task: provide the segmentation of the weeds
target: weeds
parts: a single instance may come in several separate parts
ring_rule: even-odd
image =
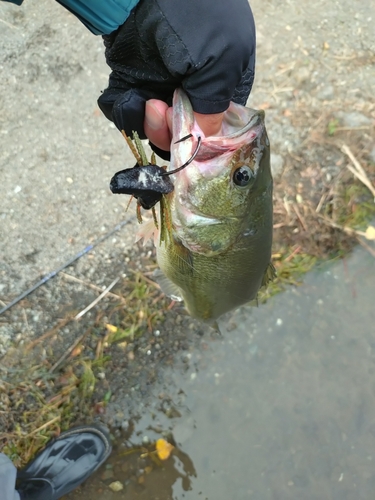
[[[294,248],[280,248],[278,253],[273,254],[272,260],[276,270],[276,277],[273,281],[269,282],[268,286],[260,290],[258,297],[258,302],[263,303],[273,296],[281,292],[289,285],[301,285],[304,274],[305,274],[312,269],[317,262],[317,257],[301,252],[301,247],[297,246]]]
[[[0,450],[9,456],[18,468],[24,465],[51,439],[82,419],[89,421],[109,403],[112,393],[108,388],[99,401],[95,392],[97,383],[100,379],[99,374],[110,361],[112,350],[125,341],[130,341],[162,322],[164,309],[167,305],[157,286],[141,273],[132,271],[128,273],[132,276],[117,290],[118,304],[103,306],[93,325],[59,359],[55,360],[56,344],[52,335],[41,335],[44,346],[41,350],[38,339],[23,347],[11,350],[4,360],[4,376],[0,386]],[[68,320],[58,323],[65,326],[75,318],[71,315]],[[54,328],[52,334],[57,334],[60,328]],[[115,323],[116,327],[107,321]]]

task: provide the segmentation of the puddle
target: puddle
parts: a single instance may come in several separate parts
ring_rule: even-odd
[[[176,369],[172,374],[181,399],[178,418],[167,418],[164,414],[144,415],[121,437],[113,455],[94,477],[66,499],[104,500],[136,498],[151,500],[187,499],[232,500],[252,499],[271,500],[370,499],[375,489],[375,259],[361,249],[357,249],[351,257],[307,276],[304,285],[288,290],[260,308],[243,309],[235,317],[237,326],[221,340],[209,341],[207,351],[191,354],[190,366],[184,373]],[[148,440],[153,441],[161,437],[160,431],[170,432],[176,446],[175,453],[159,467],[138,448]],[[122,491],[112,492],[108,485],[117,479],[125,486]]]

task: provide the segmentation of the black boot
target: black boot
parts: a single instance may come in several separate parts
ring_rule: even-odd
[[[22,500],[56,500],[75,489],[91,475],[107,459],[111,452],[111,446],[108,432],[105,428],[97,426],[80,426],[64,432],[57,438],[52,441],[37,455],[35,459],[17,474],[17,489]]]

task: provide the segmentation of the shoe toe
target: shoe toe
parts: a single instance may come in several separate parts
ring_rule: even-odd
[[[40,454],[17,475],[19,483],[17,488],[24,500],[55,500],[73,490],[88,478],[109,456],[111,449],[108,432],[100,426],[81,426],[62,433],[56,440],[49,443]]]

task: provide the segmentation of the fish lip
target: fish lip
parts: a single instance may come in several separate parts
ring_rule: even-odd
[[[177,88],[174,92],[173,99],[173,139],[177,141],[186,136],[190,134],[195,124],[195,120],[192,106],[189,99],[187,95],[181,88]]]

